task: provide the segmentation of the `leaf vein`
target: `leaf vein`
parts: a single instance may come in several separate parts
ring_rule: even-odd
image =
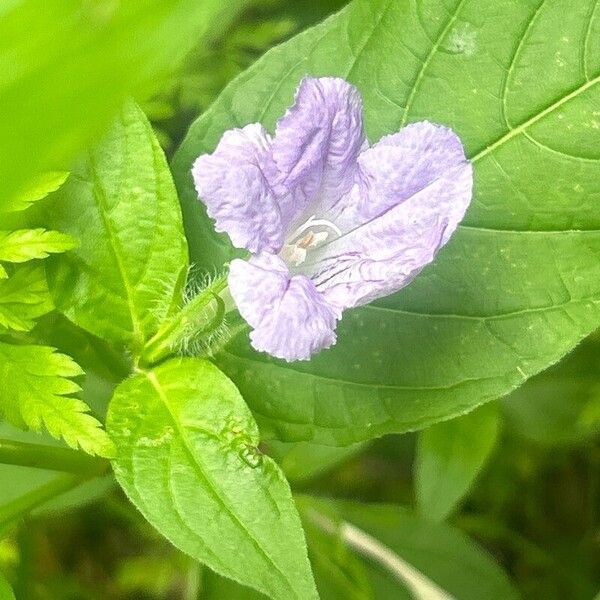
[[[508,141],[522,133],[527,129],[571,100],[577,97],[600,82],[600,75],[595,78],[586,82],[525,121],[518,126],[511,129],[485,148],[477,153],[470,159],[473,163],[477,162],[491,153]]]
[[[350,65],[343,79],[349,80],[357,64],[358,60],[371,40],[372,40],[375,33],[379,27],[393,4],[394,0],[388,0],[388,1],[375,22],[372,28],[366,36],[364,40],[360,45],[357,51],[354,55]]]
[[[461,10],[466,2],[466,0],[460,0],[454,11],[449,14],[449,18],[446,24],[441,31],[438,37],[424,61],[415,79],[408,97],[401,122],[399,127],[402,128],[407,122],[410,109],[414,101],[418,89],[423,79],[425,73],[433,58],[439,49],[445,38],[456,21]]]
[[[546,4],[547,0],[541,0],[541,1],[526,24],[515,50],[511,58],[503,80],[502,89],[500,96],[501,100],[501,109],[503,118],[506,125],[509,130],[513,127],[508,118],[508,89],[512,75],[513,76],[518,59],[527,38],[541,12],[544,5]]]
[[[591,34],[594,18],[595,18],[597,9],[600,3],[596,0],[591,3],[592,7],[587,24],[583,42],[581,60],[582,58],[582,67],[583,75],[586,81],[590,81],[590,74],[588,61],[589,49],[589,45],[591,38]]]
[[[586,304],[590,303],[595,306],[600,304],[600,300],[597,296],[585,297],[587,298],[573,299],[563,303],[539,307],[522,309],[493,315],[469,315],[453,313],[423,313],[415,311],[385,307],[371,304],[363,308],[363,310],[373,310],[404,314],[426,318],[452,319],[471,320],[486,323],[492,321],[502,320],[522,315],[553,311],[558,310],[564,310],[566,307],[577,304]]]

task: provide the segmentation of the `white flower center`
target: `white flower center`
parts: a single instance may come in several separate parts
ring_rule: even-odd
[[[335,224],[328,220],[324,219],[317,219],[316,215],[312,215],[309,219],[294,231],[289,237],[281,252],[281,256],[285,261],[294,266],[300,266],[306,259],[308,251],[317,247],[327,240],[332,235],[342,236],[342,232]]]

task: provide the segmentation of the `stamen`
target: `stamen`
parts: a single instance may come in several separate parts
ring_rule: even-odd
[[[305,261],[307,253],[306,249],[302,248],[297,245],[284,245],[284,246],[281,252],[281,255],[284,260],[289,263],[296,267],[303,263]]]
[[[281,256],[287,263],[297,267],[306,261],[308,250],[317,247],[327,240],[333,231],[338,236],[342,235],[341,230],[333,223],[324,219],[316,219],[313,214],[308,220],[294,231],[288,239],[281,252]],[[314,231],[313,227],[325,227],[331,231]]]

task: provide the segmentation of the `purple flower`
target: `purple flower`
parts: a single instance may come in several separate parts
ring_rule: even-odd
[[[412,124],[369,147],[363,128],[361,97],[355,87],[338,78],[304,78],[298,89],[294,104],[277,124],[273,138],[259,123],[225,132],[214,153],[198,157],[192,170],[196,188],[218,230],[227,233],[236,247],[248,249],[253,255],[248,261],[236,259],[230,265],[229,288],[241,314],[253,329],[250,335],[253,348],[290,361],[308,359],[313,353],[336,343],[335,327],[344,310],[393,293],[409,283],[433,258],[454,232],[467,209],[472,195],[472,168],[454,131],[426,122]]]

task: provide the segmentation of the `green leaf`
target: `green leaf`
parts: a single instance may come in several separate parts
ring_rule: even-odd
[[[108,457],[112,456],[114,449],[112,444],[98,421],[88,413],[89,409],[85,403],[70,396],[81,389],[72,379],[83,374],[82,370],[70,357],[55,352],[54,348],[41,346],[14,346],[0,342],[0,413],[7,421],[16,426],[40,432],[44,427],[54,438],[62,438],[73,448],[81,447],[86,452]]]
[[[556,361],[599,325],[600,313],[600,215],[598,211],[600,143],[600,48],[590,0],[559,0],[549,3],[484,0],[425,0],[355,0],[339,14],[271,51],[228,87],[213,106],[192,127],[174,162],[193,260],[211,270],[233,256],[226,236],[219,236],[197,200],[189,169],[197,155],[212,151],[225,130],[260,120],[270,129],[292,101],[295,88],[304,75],[339,75],[357,85],[363,97],[367,133],[372,142],[410,122],[425,119],[454,127],[464,142],[475,167],[475,196],[463,225],[431,266],[399,293],[343,315],[336,347],[306,363],[284,364],[250,350],[244,332],[218,359],[219,365],[237,383],[267,436],[342,445],[392,432],[414,430],[468,411],[511,390]]]
[[[174,301],[180,301],[181,287],[187,271],[187,250],[176,193],[164,155],[145,116],[133,103],[128,103],[103,140],[73,172],[66,184],[55,195],[49,217],[54,227],[71,235],[81,241],[80,246],[67,255],[53,257],[48,266],[49,284],[57,307],[75,323],[94,334],[114,342],[125,342],[139,350],[170,310]]]
[[[427,518],[434,520],[443,520],[452,512],[463,497],[467,494],[476,478],[486,463],[496,443],[499,429],[499,408],[497,403],[490,403],[464,416],[432,426],[419,434],[415,466],[415,483],[418,506],[421,513]]]
[[[533,378],[503,401],[503,408],[508,425],[519,434],[529,440],[547,446],[581,443],[597,435],[600,429],[600,340],[591,338],[584,342],[559,364]]]
[[[43,199],[51,193],[57,190],[67,179],[69,173],[60,171],[56,172],[50,172],[42,173],[31,178],[28,183],[27,187],[10,202],[6,207],[2,207],[3,210],[7,208],[10,212],[25,210],[34,203]]]
[[[259,442],[258,428],[235,386],[211,363],[198,359],[171,359],[149,372],[140,372],[119,386],[109,407],[107,428],[117,447],[117,457],[113,462],[116,477],[131,500],[150,522],[177,547],[221,574],[266,593],[276,600],[309,599],[317,598],[306,554],[306,548],[300,523],[288,484],[276,464],[256,448]]]
[[[453,598],[464,600],[488,598],[496,600],[516,600],[519,596],[503,571],[488,555],[461,532],[447,525],[426,520],[401,507],[301,497],[298,502],[306,526],[310,544],[313,537],[328,535],[362,558],[373,590],[373,598],[384,600],[418,599],[439,600]]]
[[[28,331],[34,327],[36,319],[52,310],[53,306],[48,290],[44,269],[38,265],[26,265],[16,269],[14,273],[8,278],[0,279],[0,334],[3,329],[17,331]]]
[[[15,263],[21,263],[36,259],[42,259],[47,257],[51,254],[64,252],[77,246],[77,241],[70,236],[59,232],[37,228],[12,231],[0,231],[0,261]]]
[[[19,208],[20,199],[12,200],[39,172],[64,167],[103,130],[128,95],[146,96],[160,87],[164,77],[206,33],[222,12],[231,10],[219,0],[139,0],[135,2],[107,2],[103,0],[16,0],[0,10],[0,64],[11,67],[2,69],[0,81],[0,139],[4,140],[0,154],[0,179],[2,186],[0,205],[4,209]],[[240,0],[240,8],[246,5],[246,0]]]

